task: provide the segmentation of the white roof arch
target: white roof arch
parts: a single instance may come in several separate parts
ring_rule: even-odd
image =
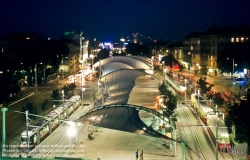
[[[101,62],[97,62],[93,65],[96,69],[99,65],[103,66],[109,63],[116,62],[123,63],[128,65],[135,69],[143,69],[147,70],[151,69],[151,66],[138,59],[130,57],[131,56],[117,56],[115,57],[107,58],[100,61]]]
[[[132,69],[134,68],[129,65],[124,63],[118,62],[111,62],[113,63],[109,63],[103,66],[102,65],[101,71],[102,69],[102,76],[106,75],[107,74],[116,70],[125,69]]]
[[[139,60],[143,62],[149,66],[152,67],[152,63],[150,58],[143,56],[129,56],[132,58]]]
[[[140,70],[130,69],[120,69],[122,70],[117,70],[107,74],[99,79],[99,87],[107,93],[106,98],[105,96],[105,101],[103,105],[118,104],[127,104],[128,100],[129,100],[129,96],[131,92],[136,84],[135,83],[136,79],[142,76],[150,75],[151,76],[155,78],[160,82],[160,80],[156,77],[153,75],[152,75]]]

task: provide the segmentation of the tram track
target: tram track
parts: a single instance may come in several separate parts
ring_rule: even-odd
[[[187,144],[191,149],[193,145],[195,149],[196,150],[192,152],[196,152],[195,154],[191,152],[190,148],[189,151],[188,152],[189,154],[189,158],[192,159],[197,159],[196,157],[198,156],[199,159],[206,160],[206,158],[203,152],[197,136],[196,131],[194,127],[192,127],[192,124],[198,120],[190,120],[190,119],[184,109],[182,105],[181,105],[177,108],[179,109],[178,112],[179,117],[185,117],[185,120],[183,120],[182,125],[181,125],[185,134],[185,141]],[[186,139],[188,139],[186,132],[184,131],[188,129],[186,128],[189,128],[189,133],[191,133],[192,141]],[[188,124],[183,125],[183,122],[188,123]],[[189,143],[192,142],[193,142],[193,144]]]

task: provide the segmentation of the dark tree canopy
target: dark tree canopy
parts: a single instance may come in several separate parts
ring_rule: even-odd
[[[215,85],[211,84],[210,85],[207,81],[206,83],[206,77],[200,77],[200,78],[197,82],[197,84],[200,90],[201,94],[206,94],[209,90],[210,92],[211,88]]]

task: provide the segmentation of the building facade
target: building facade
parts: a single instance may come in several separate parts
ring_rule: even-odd
[[[186,36],[182,39],[183,49],[184,56],[183,61],[187,63],[188,69],[193,70],[202,70],[208,74],[215,75],[223,68],[222,64],[227,64],[222,61],[233,59],[238,65],[238,69],[244,71],[242,70],[249,67],[249,61],[243,58],[245,54],[249,54],[250,50],[248,46],[250,45],[250,26],[224,27],[219,27],[214,24],[213,26],[206,31],[202,32],[194,32]]]

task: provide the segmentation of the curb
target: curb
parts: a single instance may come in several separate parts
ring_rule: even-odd
[[[31,92],[24,96],[14,101],[10,102],[8,106],[10,106],[8,107],[12,106],[17,103],[35,94],[34,92],[35,91]]]

